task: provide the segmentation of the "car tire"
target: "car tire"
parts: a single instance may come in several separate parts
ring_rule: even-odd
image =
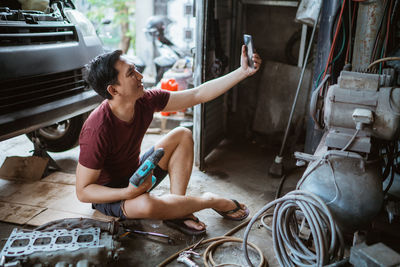
[[[66,151],[77,146],[78,144],[80,132],[84,122],[87,118],[87,114],[83,114],[57,123],[34,131],[26,134],[32,143],[35,138],[39,138],[41,144],[46,151],[53,152],[61,152]]]

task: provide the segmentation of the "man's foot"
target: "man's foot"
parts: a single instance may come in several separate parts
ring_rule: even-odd
[[[249,213],[249,211],[245,205],[241,204],[239,204],[239,202],[233,199],[230,200],[235,204],[235,208],[225,211],[221,211],[214,209],[215,211],[225,218],[231,220],[239,221],[243,220],[248,217]]]
[[[185,225],[191,228],[198,230],[204,230],[206,229],[206,225],[202,222],[195,216],[192,214],[186,217],[190,219],[184,220]]]
[[[205,233],[206,231],[205,225],[202,221],[201,223],[198,218],[193,215],[190,215],[184,218],[176,219],[164,220],[163,222],[170,227],[178,230],[185,234],[190,235],[200,235]]]
[[[248,217],[249,213],[249,212],[248,208],[244,205],[233,199],[229,200],[229,199],[222,198],[212,193],[206,193],[202,196],[204,197],[211,198],[217,202],[217,206],[213,209],[226,219],[239,221],[244,219]]]

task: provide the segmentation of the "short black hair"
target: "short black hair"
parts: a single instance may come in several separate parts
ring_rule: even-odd
[[[108,99],[112,99],[112,97],[107,90],[108,85],[118,84],[118,71],[115,67],[116,62],[120,59],[122,52],[121,50],[114,50],[116,51],[106,53],[98,56],[92,60],[89,64],[86,65],[86,75],[85,79],[88,85],[95,90],[98,94],[104,98]]]

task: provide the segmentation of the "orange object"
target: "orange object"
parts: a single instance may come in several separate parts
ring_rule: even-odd
[[[178,91],[178,84],[175,79],[171,78],[169,79],[162,79],[161,82],[161,89],[167,90],[170,91]]]
[[[162,79],[161,82],[161,89],[171,91],[178,91],[178,84],[175,80],[175,79],[170,78],[172,79]],[[169,116],[171,114],[176,114],[176,112],[161,112],[161,115],[164,116]]]

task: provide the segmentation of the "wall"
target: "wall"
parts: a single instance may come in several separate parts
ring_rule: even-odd
[[[302,69],[292,65],[297,63],[297,59],[291,63],[285,54],[285,46],[295,32],[301,30],[301,24],[294,22],[297,7],[283,7],[260,5],[245,5],[244,11],[243,32],[253,35],[255,46],[264,63],[261,70],[257,74],[241,83],[231,96],[231,101],[230,105],[236,108],[229,113],[229,132],[236,136],[243,136],[250,138],[260,133],[279,140],[281,139],[287,123],[293,98],[297,87],[298,78],[293,77],[298,75]],[[306,112],[306,104],[308,97],[308,91],[309,73],[304,81],[305,88],[299,98],[299,103],[296,110],[295,123],[299,124]],[[297,57],[298,51],[298,45],[292,48]],[[272,102],[273,108],[269,107]]]

